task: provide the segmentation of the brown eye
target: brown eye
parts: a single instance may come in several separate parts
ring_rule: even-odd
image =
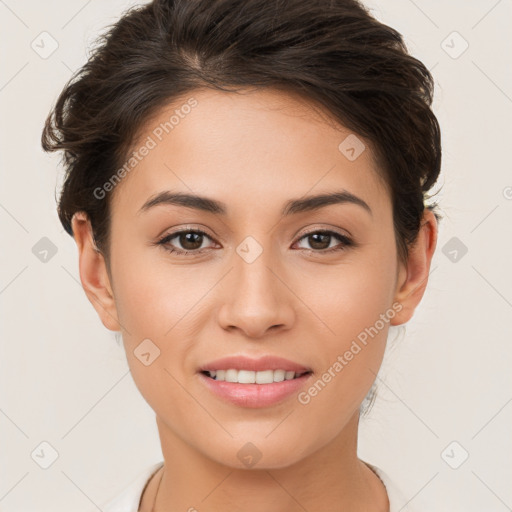
[[[330,235],[323,233],[315,233],[307,236],[308,241],[313,249],[319,249],[317,250],[325,249],[329,248],[330,242],[333,237]]]
[[[349,246],[353,245],[353,242],[346,236],[333,231],[323,230],[317,230],[304,235],[298,240],[306,240],[310,246],[311,249],[305,248],[307,251],[312,252],[329,253],[335,251],[342,250]],[[340,242],[332,247],[331,242],[336,239]]]
[[[199,233],[193,232],[185,232],[187,233],[182,233],[178,235],[178,239],[180,243],[185,250],[196,250],[201,248],[202,243],[203,239],[203,235]]]
[[[202,246],[205,238],[212,239],[206,233],[200,230],[182,230],[167,235],[157,242],[158,245],[162,245],[165,249],[172,253],[183,254],[191,253],[192,252],[197,253],[201,252]],[[175,244],[182,246],[176,248]],[[175,241],[171,243],[174,239]]]

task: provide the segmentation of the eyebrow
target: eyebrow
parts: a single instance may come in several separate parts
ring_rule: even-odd
[[[373,215],[370,207],[364,200],[345,190],[341,190],[330,193],[323,193],[304,197],[287,201],[282,209],[281,214],[283,217],[304,212],[318,210],[329,205],[340,204],[354,204],[359,206],[366,210],[370,215]],[[179,192],[163,191],[148,199],[140,209],[139,214],[159,205],[177,205],[223,216],[227,215],[228,208],[223,202],[202,196]]]

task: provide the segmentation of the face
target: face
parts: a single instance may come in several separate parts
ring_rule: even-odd
[[[403,322],[410,292],[406,277],[422,277],[398,262],[390,195],[374,162],[367,143],[339,124],[332,123],[294,95],[270,89],[239,94],[200,89],[160,112],[141,129],[137,147],[152,146],[116,187],[112,199],[109,292],[112,302],[98,294],[95,305],[106,327],[121,330],[128,361],[136,385],[157,415],[161,436],[184,443],[211,459],[233,467],[244,467],[239,450],[250,442],[262,456],[260,467],[285,467],[321,449],[337,438],[358,413],[359,407],[374,381],[382,361],[389,325]],[[273,355],[289,362],[262,362],[272,370],[295,364],[310,372],[300,378],[271,384],[239,384],[216,382],[201,371],[206,367],[214,371],[216,360],[230,356],[254,359]],[[203,197],[210,201],[176,200],[177,193]],[[330,200],[309,201],[312,196],[331,196]],[[228,368],[240,369],[244,362],[229,362]],[[250,372],[233,374],[238,378],[254,378]],[[166,123],[178,109],[171,130]],[[257,394],[243,386],[260,387]]]

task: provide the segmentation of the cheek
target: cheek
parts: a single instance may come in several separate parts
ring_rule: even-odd
[[[325,323],[327,338],[338,340],[342,345],[358,336],[360,332],[374,325],[379,318],[391,307],[395,291],[396,260],[393,250],[383,244],[371,251],[363,251],[350,256],[343,265],[338,265],[322,271],[311,277],[311,282],[304,283],[303,293],[311,307]]]
[[[194,358],[190,356],[194,349],[193,341],[204,327],[204,319],[197,318],[208,298],[208,292],[218,280],[218,275],[212,275],[212,271],[198,266],[172,264],[157,252],[157,257],[149,259],[147,250],[138,252],[134,250],[129,255],[118,258],[114,277],[117,313],[123,328],[123,341],[131,371],[139,389],[148,402],[153,406],[167,393],[171,393],[176,387],[171,374],[181,380],[179,373],[188,375],[195,372]],[[150,360],[155,359],[146,367],[140,354],[147,354]]]
[[[127,331],[138,336],[161,338],[180,321],[200,298],[203,287],[198,276],[193,274],[193,270],[184,266],[167,264],[163,259],[158,258],[154,261],[150,260],[144,252],[134,251],[130,254],[118,259],[117,265],[114,277],[117,311],[121,322]]]
[[[322,288],[318,288],[318,275],[316,293],[307,295],[307,302],[314,305],[316,327],[311,328],[313,333],[324,333],[318,335],[318,359],[321,369],[317,378],[321,381],[308,390],[302,403],[311,403],[310,410],[322,416],[321,411],[336,410],[336,425],[343,423],[345,413],[349,413],[357,408],[369,390],[380,367],[385,348],[390,321],[395,315],[393,303],[396,263],[395,254],[392,246],[383,244],[378,250],[365,252],[364,256],[354,256],[349,264],[333,268],[329,276],[323,276],[321,280]],[[303,284],[311,289],[311,283]]]
[[[185,276],[178,269],[163,265],[149,265],[132,254],[117,267],[115,279],[116,287],[116,305],[119,319],[123,327],[123,342],[129,367],[135,383],[141,394],[153,410],[166,416],[173,417],[175,410],[180,410],[187,406],[187,397],[175,379],[184,381],[180,372],[186,365],[187,355],[191,348],[188,342],[190,338],[185,331],[193,314],[193,307],[205,292],[202,286],[190,287],[190,277]],[[175,409],[167,409],[171,403]]]

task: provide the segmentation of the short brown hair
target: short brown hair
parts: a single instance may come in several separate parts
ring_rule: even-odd
[[[59,219],[69,234],[74,212],[85,211],[90,218],[97,246],[108,254],[110,199],[98,199],[92,191],[106,182],[127,159],[127,152],[141,125],[160,108],[197,88],[209,87],[221,90],[235,90],[242,87],[280,87],[297,93],[322,106],[344,126],[369,141],[391,192],[396,239],[400,257],[406,259],[409,245],[416,239],[427,193],[439,176],[441,161],[440,127],[432,110],[433,78],[423,63],[409,55],[401,35],[394,29],[378,21],[357,0],[156,0],[148,4],[130,9],[100,38],[89,60],[67,83],[46,121],[42,137],[44,151],[63,150],[66,174],[58,206]]]

